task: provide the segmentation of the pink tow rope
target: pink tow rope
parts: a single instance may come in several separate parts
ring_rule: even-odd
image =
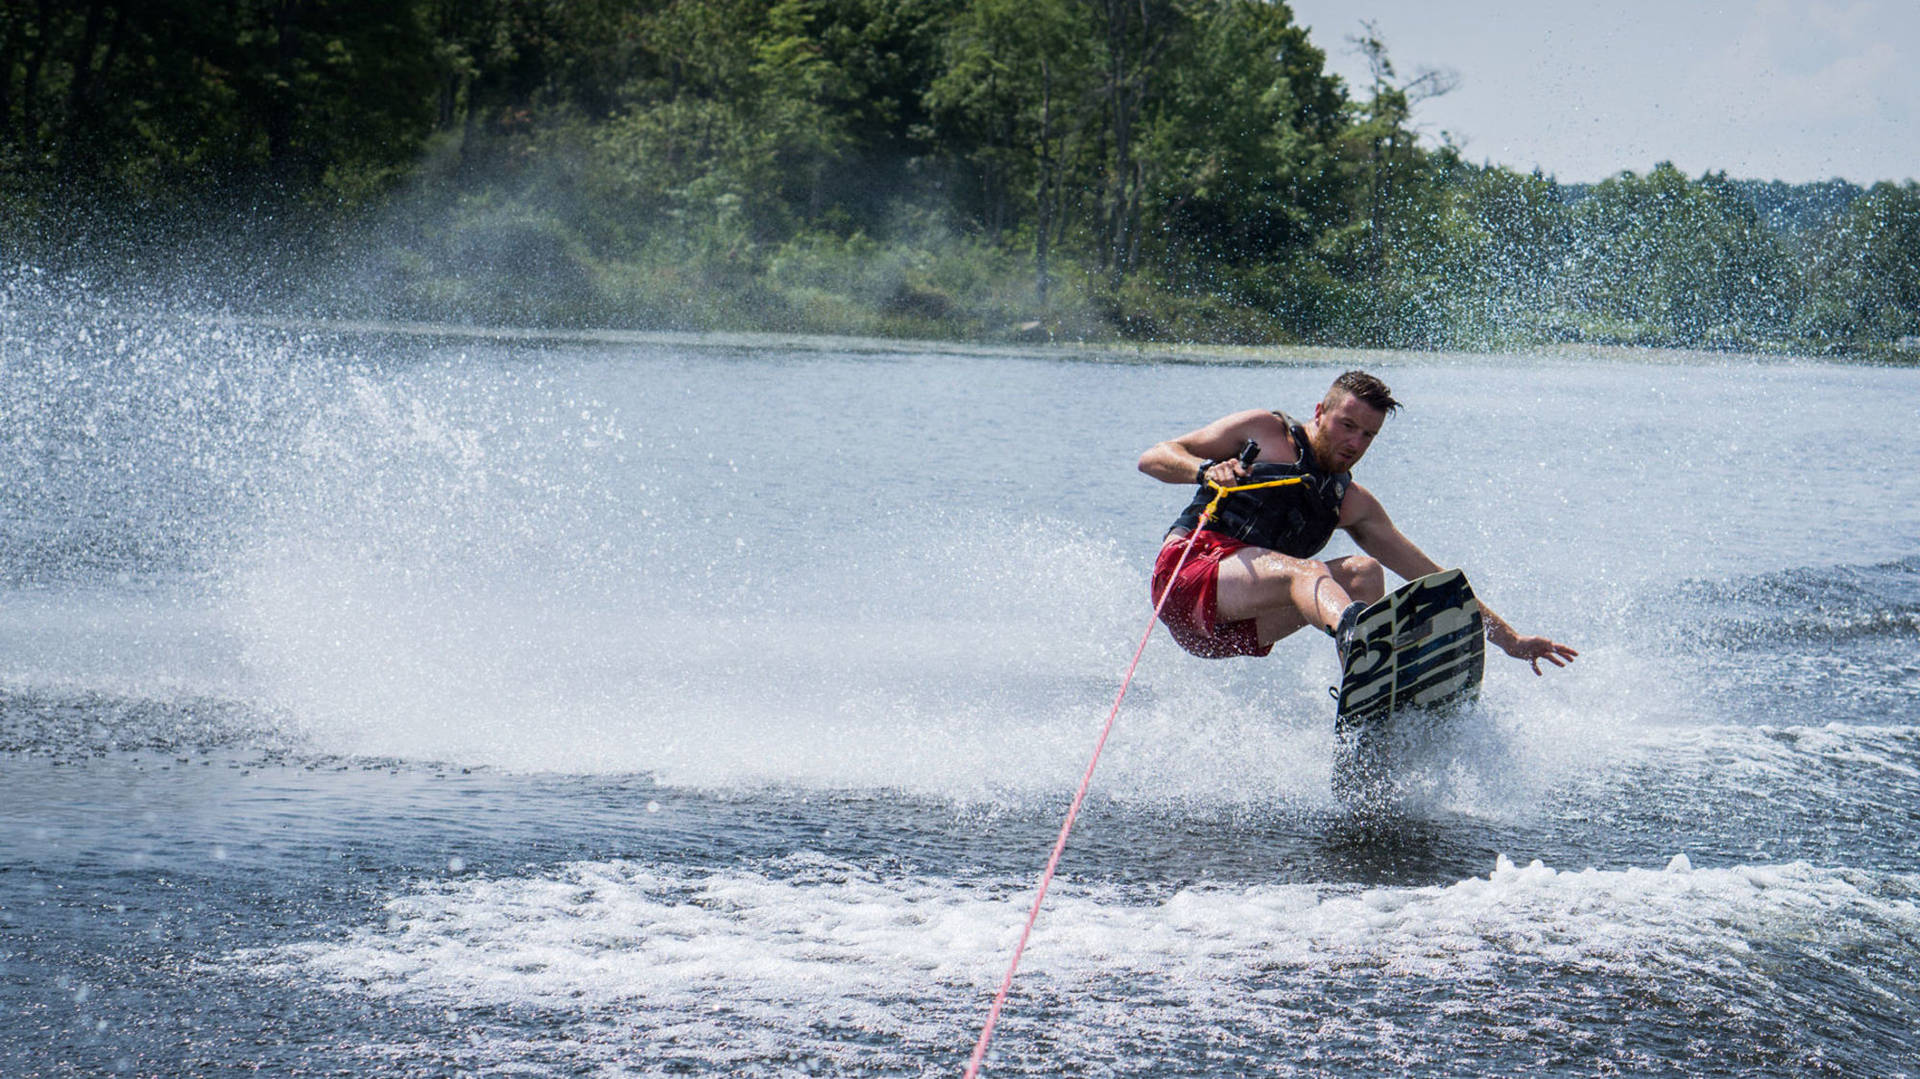
[[[1225,488],[1207,481],[1217,492],[1198,519],[1154,609],[1094,747],[1090,760],[1072,801],[1039,883],[1037,891],[1009,965],[989,1012],[965,1073],[966,1079],[975,1079],[978,1073],[1022,956],[1071,831],[1088,791],[1098,761],[1154,628],[1198,536],[1226,494],[1239,490],[1299,483],[1301,478],[1294,477],[1283,480]],[[1249,439],[1240,456],[1242,465],[1250,465],[1259,452],[1258,445]]]
[[[965,1073],[966,1079],[975,1079],[978,1073],[1022,956],[1071,831],[1088,791],[1093,774],[1149,639],[1198,534],[1211,512],[1211,505],[1191,534],[1156,605],[1097,740],[1087,767],[1072,801],[1039,883],[1038,889],[1007,970],[991,1007]]]

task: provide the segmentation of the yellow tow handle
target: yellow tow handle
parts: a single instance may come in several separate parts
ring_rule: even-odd
[[[1198,524],[1202,524],[1211,519],[1218,504],[1225,496],[1232,493],[1304,483],[1308,477],[1300,476],[1277,480],[1241,485],[1223,487],[1208,479],[1207,486],[1214,488],[1216,493],[1201,514]]]

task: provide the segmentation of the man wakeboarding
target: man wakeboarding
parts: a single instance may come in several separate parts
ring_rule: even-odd
[[[1278,411],[1250,410],[1236,413],[1148,449],[1139,459],[1139,470],[1166,483],[1199,485],[1198,493],[1166,535],[1151,578],[1155,602],[1171,587],[1160,616],[1182,648],[1202,658],[1268,654],[1275,642],[1310,624],[1330,634],[1344,657],[1361,610],[1385,594],[1384,566],[1409,581],[1442,569],[1397,529],[1375,496],[1352,480],[1351,472],[1398,404],[1383,381],[1363,371],[1348,371],[1336,379],[1305,425]],[[1563,667],[1579,653],[1544,636],[1524,636],[1482,603],[1487,641],[1541,673],[1541,660]],[[1227,494],[1196,537],[1192,535],[1215,489],[1297,477],[1301,482]],[[1315,558],[1337,529],[1344,529],[1364,553],[1322,561]],[[1239,457],[1250,443],[1258,445],[1249,463]]]

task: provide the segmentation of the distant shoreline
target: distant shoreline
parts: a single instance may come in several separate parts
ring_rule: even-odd
[[[1316,345],[1253,345],[1071,341],[1001,342],[805,333],[651,330],[490,326],[409,320],[294,318],[217,315],[208,320],[228,326],[347,337],[388,337],[508,345],[606,345],[637,349],[760,350],[877,355],[911,353],[961,357],[1050,357],[1073,362],[1127,364],[1187,364],[1205,366],[1452,365],[1467,359],[1517,359],[1560,362],[1592,361],[1667,365],[1786,364],[1813,363],[1852,366],[1920,366],[1920,353],[1907,360],[1863,354],[1817,355],[1585,343],[1561,343],[1483,350],[1438,350]]]

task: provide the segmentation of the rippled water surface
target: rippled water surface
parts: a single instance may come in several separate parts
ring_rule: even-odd
[[[1480,704],[1402,762],[1400,813],[1359,822],[1330,796],[1332,651],[1321,637],[1284,641],[1266,661],[1202,662],[1152,638],[987,1058],[989,1075],[1902,1075],[1920,1071],[1920,376],[1915,371],[1709,358],[1300,354],[1265,364],[827,342],[584,338],[544,341],[236,325],[213,317],[134,315],[77,288],[13,273],[0,294],[0,1075],[959,1075],[974,1044],[1065,807],[1148,614],[1144,581],[1160,533],[1186,499],[1132,468],[1145,446],[1243,406],[1305,411],[1339,370],[1364,362],[1405,401],[1357,475],[1438,561],[1464,566],[1501,614],[1581,648],[1579,664],[1541,679],[1495,655]]]

